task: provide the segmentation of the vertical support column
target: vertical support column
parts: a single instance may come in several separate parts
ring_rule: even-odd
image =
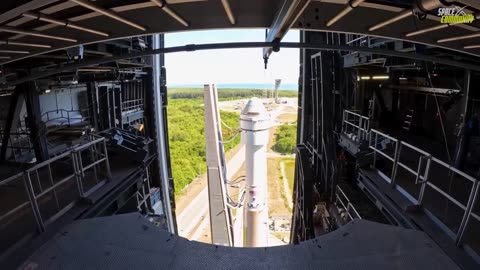
[[[97,131],[99,131],[98,118],[99,108],[98,104],[97,95],[96,83],[94,82],[90,82],[86,84],[87,90],[87,96],[89,115],[89,121],[91,126]]]
[[[109,111],[110,104],[108,96],[109,96],[108,91],[109,91],[107,86],[102,85],[97,88],[97,92],[99,108],[100,123],[99,127],[99,131],[105,130],[111,128],[110,113],[110,109]]]
[[[9,108],[5,125],[3,129],[4,133],[2,138],[1,147],[0,161],[6,160],[10,155],[8,147],[10,136],[10,132],[11,134],[13,129],[14,133],[17,129],[17,125],[22,105],[24,101],[24,97],[21,90],[17,88],[14,93],[11,97]]]
[[[463,105],[463,117],[460,130],[458,131],[457,138],[457,143],[455,151],[454,161],[455,163],[455,167],[462,170],[467,153],[466,149],[468,149],[469,143],[469,139],[470,139],[466,133],[465,123],[471,118],[471,92],[470,88],[471,80],[471,70],[465,70],[463,90],[462,107]]]
[[[205,123],[206,153],[208,184],[209,208],[212,243],[227,246],[233,246],[232,220],[231,219],[230,211],[227,207],[227,202],[225,182],[226,182],[223,152],[223,148],[221,144],[222,139],[219,113],[217,105],[218,101],[216,93],[216,89],[214,85],[204,85]]]
[[[115,111],[117,127],[121,128],[121,129],[125,128],[122,126],[124,125],[123,121],[122,112],[122,103],[123,99],[122,98],[122,94],[124,90],[125,83],[123,81],[120,85],[120,88],[116,89],[113,91],[114,95]]]
[[[166,112],[166,83],[163,65],[164,65],[164,54],[157,54],[152,57],[152,83],[153,107],[150,112],[153,114],[154,120],[152,128],[155,127],[156,151],[158,164],[157,165],[160,171],[160,175],[162,194],[162,199],[166,217],[168,228],[171,233],[177,233],[176,222],[174,218],[174,192],[170,169],[168,150],[168,140]],[[152,49],[164,48],[164,40],[163,35],[153,35]]]
[[[48,159],[48,149],[47,144],[46,133],[47,129],[45,124],[41,118],[41,107],[39,98],[39,94],[33,82],[27,82],[20,85],[25,97],[27,113],[28,118],[26,122],[28,127],[30,131],[30,139],[32,143],[34,150],[37,163],[44,161]]]

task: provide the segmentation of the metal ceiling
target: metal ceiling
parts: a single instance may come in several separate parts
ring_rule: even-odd
[[[309,30],[361,34],[408,41],[468,54],[476,57],[480,56],[480,23],[448,25],[439,23],[441,17],[435,16],[433,8],[453,2],[452,0],[373,1],[357,0],[286,0],[151,0],[69,0],[65,1],[53,0],[35,0],[25,3],[23,1],[5,0],[1,2],[12,6],[17,3],[17,7],[0,14],[0,64],[6,64],[36,55],[80,45],[141,35],[207,29],[246,28],[270,28],[266,41],[279,41],[291,27]],[[421,11],[426,12],[431,10],[426,17],[416,15]],[[466,7],[466,12],[476,12],[475,8]],[[271,48],[263,52],[267,57],[271,52]]]

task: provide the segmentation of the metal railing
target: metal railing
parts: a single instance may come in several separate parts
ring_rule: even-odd
[[[67,125],[70,126],[72,122],[73,121],[78,120],[83,121],[87,118],[81,113],[88,112],[88,110],[73,110],[59,109],[57,110],[48,111],[42,114],[42,119],[45,123],[49,123],[49,122],[61,119],[65,119],[67,121]]]
[[[46,226],[64,214],[75,205],[80,198],[87,196],[97,189],[109,179],[111,179],[111,175],[105,138],[91,135],[90,141],[71,150],[34,166],[22,172],[0,181],[0,198],[2,207],[0,211],[0,235],[7,238],[1,240],[9,246],[23,239],[44,231]],[[20,228],[30,228],[24,230],[16,229],[17,225]],[[12,232],[20,235],[8,236]],[[98,181],[101,176],[103,181]],[[33,221],[35,225],[31,225]]]
[[[342,129],[342,133],[346,134],[349,137],[354,141],[359,142],[367,139],[370,127],[370,119],[355,112],[347,110],[344,110],[343,113]]]
[[[457,245],[462,245],[466,228],[475,221],[480,223],[480,214],[472,212],[478,200],[480,187],[479,180],[433,156],[429,153],[417,147],[374,129],[370,129],[369,118],[344,109],[342,128],[342,132],[347,135],[355,141],[359,142],[366,137],[368,141],[368,147],[372,152],[373,158],[372,165],[382,177],[386,181],[394,188],[404,195],[414,205],[421,206],[426,214],[430,217],[456,241]],[[342,205],[346,207],[348,203]],[[480,250],[475,251],[480,254]]]
[[[388,171],[390,172],[378,170],[379,172],[386,181],[393,184],[392,180],[395,172],[396,166],[395,166],[398,154],[399,142],[398,140],[394,138],[375,129],[371,129],[369,135],[368,143],[369,149],[373,150],[373,167],[376,167],[378,156],[379,155],[387,160],[391,163],[391,170]],[[390,166],[386,166],[387,168]]]
[[[336,195],[335,204],[338,208],[342,207],[346,214],[343,218],[345,222],[352,220],[356,218],[361,219],[360,215],[348,198],[343,191],[338,185],[336,188],[335,197]],[[342,215],[344,211],[339,211],[340,215]]]
[[[388,182],[415,205],[422,206],[425,213],[429,216],[456,241],[457,245],[461,244],[464,233],[469,221],[472,217],[480,222],[480,217],[472,212],[474,203],[477,201],[479,181],[473,177],[434,157],[429,153],[418,148],[412,145],[394,138],[388,135],[373,129],[370,132],[369,148],[373,150],[374,158],[373,166],[383,177]],[[386,175],[376,166],[377,154],[392,163],[392,167],[390,176]],[[417,155],[408,155],[415,158],[407,160],[402,160],[402,155],[406,151],[411,151]],[[398,169],[403,169],[406,173],[403,177],[399,177]],[[456,187],[462,187],[468,191],[452,189]],[[390,151],[386,151],[388,143],[392,146]],[[427,196],[436,198],[426,201]],[[408,179],[407,175],[411,175],[413,178]],[[443,201],[447,205],[442,205]],[[452,207],[457,207],[457,209],[452,209]]]

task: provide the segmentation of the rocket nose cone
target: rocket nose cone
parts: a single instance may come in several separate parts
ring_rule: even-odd
[[[248,101],[241,113],[241,115],[248,115],[263,116],[267,117],[268,115],[268,113],[261,101],[257,98],[254,97]]]

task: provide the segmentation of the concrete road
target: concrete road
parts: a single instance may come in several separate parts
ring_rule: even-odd
[[[197,231],[198,230],[205,226],[205,223],[209,222],[208,213],[208,193],[207,186],[201,190],[196,197],[192,199],[188,206],[184,208],[182,212],[177,216],[177,224],[179,235],[183,237],[188,238],[192,235],[196,238],[198,234]],[[227,179],[231,180],[229,179],[240,169],[243,164],[245,160],[245,148],[243,145],[238,151],[227,163]],[[202,224],[198,224],[202,222]]]

